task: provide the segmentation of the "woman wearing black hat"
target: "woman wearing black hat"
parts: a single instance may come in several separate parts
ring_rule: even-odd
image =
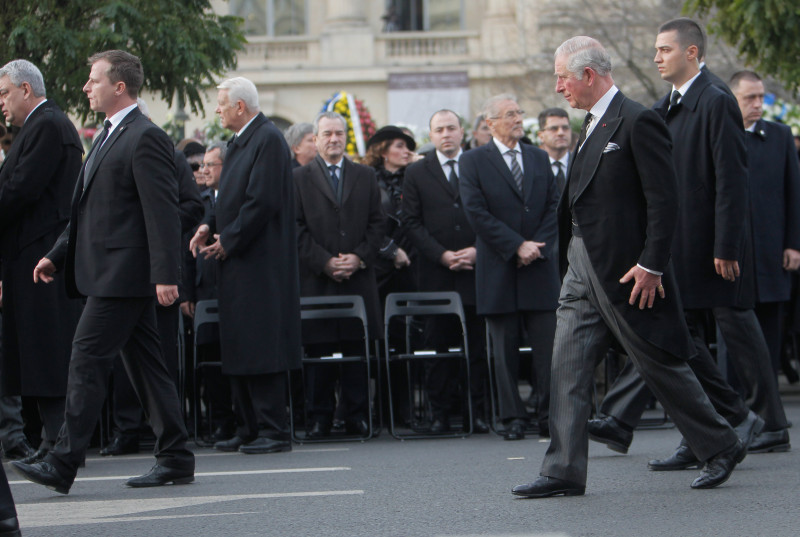
[[[376,275],[381,301],[391,292],[413,291],[415,286],[410,267],[411,263],[411,246],[404,223],[401,209],[403,179],[406,166],[411,162],[416,145],[414,139],[396,126],[385,126],[380,129],[369,139],[364,164],[374,168],[381,193],[382,206],[387,216],[386,233],[376,266]]]

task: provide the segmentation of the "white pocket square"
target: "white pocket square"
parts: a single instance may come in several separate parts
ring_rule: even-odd
[[[611,142],[610,141],[604,149],[602,153],[606,153],[618,150],[620,150],[620,148],[618,144]]]

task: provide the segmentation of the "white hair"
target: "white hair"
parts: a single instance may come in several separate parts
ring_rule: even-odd
[[[149,109],[147,105],[144,100],[140,97],[138,97],[137,100],[137,105],[140,111],[145,117],[150,118],[150,114]]]
[[[499,113],[498,107],[499,103],[509,100],[518,103],[517,98],[514,94],[508,93],[503,93],[488,98],[484,103],[482,109],[482,114],[485,118],[492,119],[496,119]]]
[[[248,112],[254,113],[259,111],[259,100],[257,88],[254,83],[248,79],[243,77],[234,77],[223,81],[216,88],[221,89],[228,90],[230,103],[233,107],[239,100],[243,102]]]
[[[579,80],[582,79],[584,68],[589,67],[600,76],[608,76],[612,70],[612,65],[610,56],[598,40],[587,36],[575,36],[562,43],[557,49],[554,55],[555,59],[566,55],[567,59],[566,69]]]
[[[32,63],[23,59],[19,59],[8,62],[0,70],[0,77],[9,76],[10,81],[14,86],[19,87],[25,82],[29,84],[35,97],[46,97],[46,92],[43,77],[39,69]]]

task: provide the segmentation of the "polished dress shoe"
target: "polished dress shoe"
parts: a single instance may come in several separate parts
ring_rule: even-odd
[[[626,454],[632,442],[633,436],[633,432],[613,416],[608,416],[601,418],[588,420],[588,433],[590,439],[604,444],[611,450],[619,453]]]
[[[698,468],[702,468],[703,464],[694,454],[688,445],[682,440],[680,444],[672,455],[665,459],[657,459],[648,461],[648,468],[653,471],[671,471]]]
[[[19,459],[19,462],[26,464],[34,464],[42,461],[49,452],[49,449],[43,448],[39,448],[31,454],[26,457]]]
[[[287,452],[292,450],[292,446],[290,441],[276,440],[264,437],[259,437],[249,443],[239,446],[239,452],[247,454],[262,454],[282,452]]]
[[[736,443],[708,460],[703,468],[700,475],[692,482],[691,487],[695,489],[703,489],[715,487],[727,481],[738,461],[744,458],[742,451],[746,453],[746,448],[738,438]]]
[[[68,494],[74,480],[74,476],[70,479],[63,477],[52,464],[44,461],[40,461],[32,464],[26,464],[20,461],[12,461],[11,466],[19,475],[28,480],[44,486],[62,494]]]
[[[430,433],[435,434],[441,434],[450,432],[450,426],[448,418],[436,418],[433,422],[430,428]]]
[[[356,435],[364,437],[368,436],[370,432],[369,427],[367,421],[363,419],[357,420],[350,420],[346,421],[345,426],[345,430],[347,434]]]
[[[744,420],[733,429],[746,448],[750,446],[754,440],[764,428],[765,424],[764,420],[759,416],[750,410]]]
[[[235,427],[223,425],[220,426],[216,428],[209,438],[209,442],[210,441],[214,443],[222,441],[229,439],[233,436],[235,436]]]
[[[512,490],[512,494],[527,498],[544,498],[558,495],[571,496],[585,495],[585,486],[579,485],[563,480],[557,478],[541,476],[531,483],[522,485],[515,486]]]
[[[21,460],[30,457],[35,454],[36,450],[32,447],[26,438],[24,438],[19,442],[13,446],[4,450],[4,456],[6,460]]]
[[[329,424],[318,421],[313,424],[311,429],[307,433],[306,438],[311,439],[317,439],[324,438],[329,436],[331,429]]]
[[[141,476],[131,478],[127,480],[126,485],[130,487],[139,488],[161,486],[171,483],[176,485],[183,484],[188,484],[194,481],[194,470],[185,470],[172,468],[158,464],[155,464],[148,473]]]
[[[488,424],[481,418],[475,418],[473,421],[473,433],[478,434],[487,434],[490,432],[490,428]]]
[[[102,456],[116,456],[139,453],[139,443],[138,438],[126,438],[119,436],[115,436],[107,446],[100,450],[99,454]]]
[[[754,439],[747,449],[749,453],[788,452],[791,448],[788,429],[782,429],[775,431],[761,431]]]
[[[509,424],[508,424],[503,435],[505,440],[510,441],[521,440],[525,438],[525,428],[524,423],[520,420],[514,420]]]
[[[18,520],[16,516],[1,520],[0,521],[0,537],[20,537],[21,535]]]
[[[227,440],[216,442],[213,447],[215,449],[221,451],[227,452],[231,452],[238,451],[240,447],[249,441],[239,436],[235,436]]]

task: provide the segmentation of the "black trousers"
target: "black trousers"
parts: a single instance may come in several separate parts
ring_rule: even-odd
[[[0,521],[18,516],[17,515],[13,498],[3,466],[0,463]]]
[[[89,297],[77,327],[73,342],[68,379],[65,421],[55,446],[45,458],[65,477],[74,477],[83,459],[107,394],[108,381],[116,357],[120,354],[135,391],[144,408],[156,436],[154,452],[159,464],[169,467],[194,470],[194,455],[186,447],[187,436],[177,392],[163,359],[156,324],[155,297],[133,298],[111,298]]]
[[[344,406],[343,416],[346,421],[351,422],[368,419],[368,390],[366,384],[366,365],[360,362],[356,363],[307,364],[305,367],[307,410],[312,421],[330,425],[337,402],[335,394],[336,382],[339,379],[341,399],[338,404]],[[339,351],[346,356],[364,354],[363,341],[342,341],[337,343],[305,344],[305,349],[309,356],[321,356]]]
[[[556,311],[521,311],[516,313],[486,316],[492,343],[494,362],[495,380],[499,405],[499,417],[505,422],[515,419],[527,419],[527,411],[520,397],[518,388],[519,366],[519,348],[522,340],[521,336],[522,322],[527,331],[529,345],[532,351],[537,383],[536,390],[539,395],[538,419],[540,426],[546,426],[549,419],[550,385],[552,355],[556,324]]]
[[[287,408],[288,404],[287,377],[285,372],[258,375],[230,375],[231,391],[237,422],[236,435],[248,441],[253,440],[259,436],[277,440],[290,440]]]

